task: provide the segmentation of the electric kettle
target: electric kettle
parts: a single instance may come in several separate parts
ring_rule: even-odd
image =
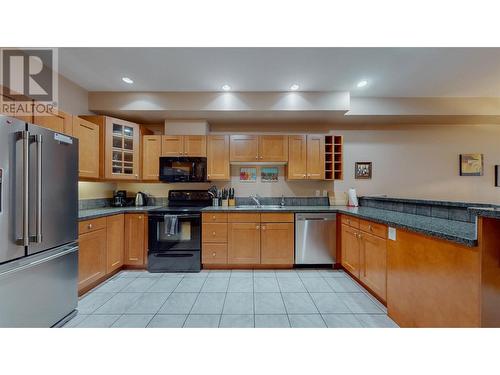
[[[138,192],[136,195],[135,200],[135,206],[143,206],[147,205],[147,196],[146,194],[142,192]]]

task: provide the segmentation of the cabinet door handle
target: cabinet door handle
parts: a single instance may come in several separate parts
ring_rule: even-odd
[[[138,219],[141,220],[142,220],[142,216],[139,216]]]
[[[260,156],[260,159],[263,159],[263,156]]]
[[[255,159],[258,159],[258,156],[256,156]]]
[[[262,230],[266,230],[266,226],[262,226]]]
[[[260,227],[258,224],[256,227],[257,230],[261,228]]]
[[[373,229],[371,225],[368,225],[368,228],[371,232]]]
[[[93,225],[92,224],[88,224],[87,228],[89,229],[89,230],[93,228]]]
[[[304,174],[303,177],[306,178],[306,174]]]
[[[216,257],[216,253],[214,251],[212,254],[212,257]]]
[[[216,216],[214,215],[212,217],[214,221],[216,218]]]
[[[215,230],[213,233],[212,231],[212,235],[215,236],[216,234]]]

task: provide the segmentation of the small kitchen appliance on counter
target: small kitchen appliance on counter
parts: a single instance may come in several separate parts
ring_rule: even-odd
[[[127,192],[124,190],[117,190],[119,191],[115,191],[113,197],[113,206],[116,207],[125,207],[127,204],[126,200],[127,196]]]
[[[136,195],[135,200],[135,206],[138,207],[147,206],[148,200],[148,198],[146,194],[142,192],[138,192]]]

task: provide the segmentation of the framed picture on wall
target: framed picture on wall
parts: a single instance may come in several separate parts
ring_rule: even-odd
[[[257,178],[257,169],[254,167],[243,167],[241,168],[240,169],[240,182],[256,182]]]
[[[371,179],[372,177],[372,162],[356,162],[355,165],[355,178],[358,179]]]
[[[278,182],[278,178],[279,172],[277,167],[265,167],[261,168],[261,181],[264,182]]]
[[[484,163],[483,160],[483,154],[460,154],[460,176],[482,176],[483,174]]]

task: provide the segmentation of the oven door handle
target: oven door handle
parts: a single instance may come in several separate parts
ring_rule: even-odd
[[[201,219],[201,215],[187,214],[181,214],[177,215],[173,214],[172,216],[176,216],[179,218],[186,218]],[[155,216],[150,215],[150,217],[159,218],[159,219],[163,219],[165,215],[153,215]],[[168,215],[167,213],[166,215]]]

